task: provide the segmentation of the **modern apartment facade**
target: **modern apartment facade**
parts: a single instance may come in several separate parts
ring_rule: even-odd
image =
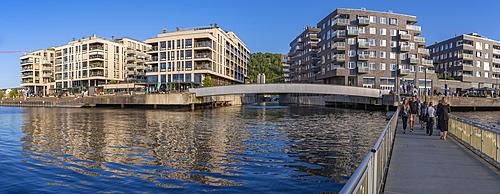
[[[95,36],[72,41],[67,44],[55,48],[55,83],[57,92],[65,91],[74,92],[79,92],[83,89],[105,84],[110,80],[123,81],[125,80],[125,73],[124,69],[125,63],[125,56],[126,48],[124,44],[115,40]]]
[[[243,41],[232,31],[225,31],[216,26],[182,29],[162,33],[153,38],[147,39],[144,41],[152,47],[147,53],[151,56],[147,62],[148,67],[147,76],[147,84],[157,86],[159,82],[163,88],[170,84],[174,84],[175,89],[184,89],[202,86],[202,81],[207,76],[211,79],[214,86],[237,84],[244,83],[245,78],[248,78],[248,64],[250,52]]]
[[[125,45],[126,49],[125,53],[124,74],[124,82],[136,82],[145,83],[146,81],[147,66],[146,62],[149,56],[146,52],[151,49],[151,45],[148,44],[142,41],[136,40],[131,38],[125,37],[117,40]]]
[[[281,63],[283,71],[284,84],[285,83],[289,83],[290,81],[290,66],[288,56],[286,54],[282,54],[281,57]]]
[[[55,51],[52,49],[47,49],[45,50],[39,50],[28,53],[20,57],[21,63],[20,61],[21,70],[20,68],[21,76],[21,86],[26,88],[30,90],[32,94],[43,96],[49,94],[51,89],[55,88],[54,79],[54,67]]]
[[[434,62],[436,70],[444,79],[446,71],[446,75],[455,79],[455,80],[462,81],[465,88],[451,88],[451,92],[455,92],[460,93],[461,90],[471,88],[481,88],[485,87],[490,88],[499,88],[500,68],[500,42],[498,41],[492,40],[474,33],[456,36],[447,40],[436,43],[428,47],[431,52],[430,57]]]
[[[315,61],[307,69],[312,69],[313,72],[306,74],[308,82],[319,80],[326,84],[332,84],[367,87],[394,90],[397,84],[395,79],[399,79],[400,83],[412,83],[420,87],[423,92],[425,84],[430,90],[437,79],[433,69],[433,62],[427,59],[429,52],[425,45],[425,38],[419,36],[422,32],[420,27],[413,25],[418,22],[415,16],[384,12],[350,9],[337,9],[317,23],[317,29],[320,29],[316,36],[319,40]],[[292,80],[297,80],[299,74],[292,74]],[[432,69],[426,71],[427,67]],[[292,54],[292,58],[297,55]]]
[[[316,78],[317,67],[315,66],[319,60],[318,54],[319,50],[318,47],[318,43],[319,39],[317,35],[320,30],[319,28],[312,27],[306,26],[303,30],[290,44],[290,50],[288,54],[290,66],[290,78],[291,82],[296,83],[318,83],[322,81],[317,79]]]

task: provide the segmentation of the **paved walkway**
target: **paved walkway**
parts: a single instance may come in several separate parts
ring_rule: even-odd
[[[415,124],[413,133],[409,133],[409,125],[406,134],[403,134],[401,119],[398,124],[398,129],[396,135],[395,142],[385,187],[385,193],[492,193],[500,193],[500,171],[487,163],[469,150],[458,144],[453,138],[449,137],[445,140],[441,140],[436,128],[432,137],[428,136],[424,130],[421,130],[419,124]]]

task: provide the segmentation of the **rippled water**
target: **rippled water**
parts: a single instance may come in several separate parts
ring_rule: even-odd
[[[120,193],[312,193],[339,191],[375,142],[386,123],[384,113],[311,106],[287,107],[273,105],[269,106],[237,106],[200,110],[194,112],[130,109],[76,109],[0,107],[0,189],[0,193],[99,193],[103,192]]]
[[[469,112],[452,112],[451,114],[455,116],[460,117],[477,122],[495,127],[500,128],[500,111],[479,111],[477,112],[471,111]]]

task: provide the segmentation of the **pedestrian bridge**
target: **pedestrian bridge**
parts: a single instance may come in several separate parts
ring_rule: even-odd
[[[308,84],[289,83],[285,84],[247,84],[223,86],[196,88],[188,90],[192,93],[195,93],[196,97],[238,94],[288,94],[292,93],[309,94],[343,95],[350,96],[357,96],[379,98],[383,95],[389,93],[388,90],[384,90],[360,87],[339,85],[321,84]]]

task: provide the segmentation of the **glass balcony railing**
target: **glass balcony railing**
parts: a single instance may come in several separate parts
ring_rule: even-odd
[[[409,52],[411,49],[412,48],[408,45],[401,45],[400,47],[400,51],[403,52]]]
[[[369,42],[358,42],[358,48],[367,49],[371,46],[370,45]]]
[[[195,54],[195,59],[199,59],[206,58],[211,59],[211,54],[207,53],[207,54],[202,53],[199,53]]]
[[[358,21],[358,25],[369,25],[370,23],[369,19],[367,18],[359,18]]]
[[[419,64],[420,62],[420,58],[409,58],[410,65],[411,64]]]
[[[369,60],[369,54],[358,54],[358,60]]]
[[[332,26],[339,25],[348,25],[350,24],[350,20],[348,19],[339,18],[335,19],[332,23]]]
[[[493,58],[493,63],[495,63],[500,64],[500,59],[498,58]]]
[[[458,58],[471,59],[473,59],[473,54],[463,53],[459,53]]]
[[[414,41],[416,42],[425,43],[425,38],[423,37],[414,37]]]
[[[194,46],[195,48],[202,47],[210,47],[211,49],[212,45],[210,42],[209,42],[195,42]]]
[[[409,30],[421,31],[421,26],[407,25],[406,24],[406,29]]]
[[[429,55],[430,51],[429,53],[429,49],[422,48],[418,48],[418,53],[420,54],[424,54]]]

